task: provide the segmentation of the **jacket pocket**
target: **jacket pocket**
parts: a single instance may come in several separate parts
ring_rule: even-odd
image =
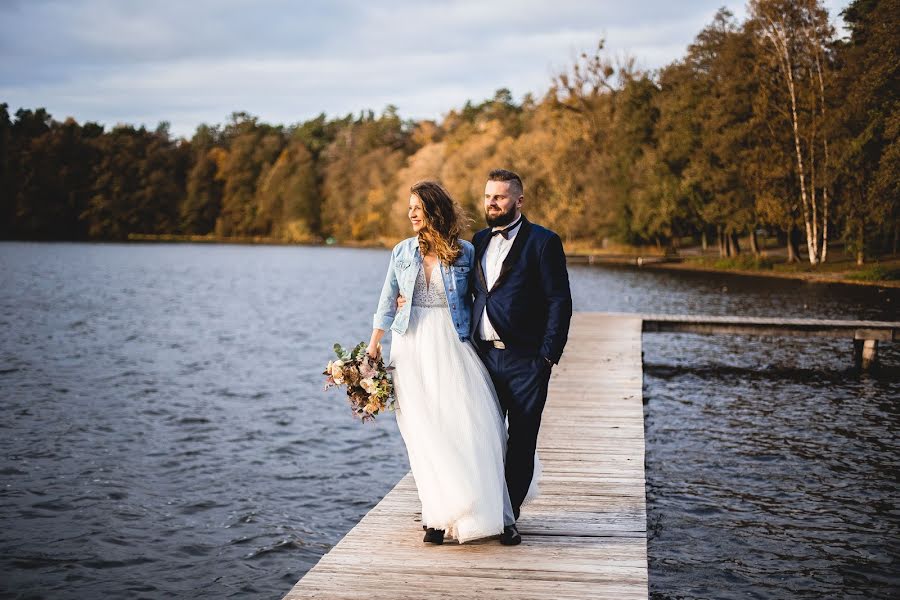
[[[412,261],[407,259],[397,259],[394,264],[398,270],[403,270],[409,267],[412,263]]]

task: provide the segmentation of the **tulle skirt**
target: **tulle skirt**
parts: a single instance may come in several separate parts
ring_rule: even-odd
[[[461,542],[501,534],[504,524],[514,522],[504,476],[504,463],[507,435],[506,427],[498,399],[489,375],[471,342],[460,342],[446,307],[413,307],[407,331],[402,335],[394,334],[391,346],[391,361],[395,367],[393,375],[397,400],[397,421],[407,449],[421,504],[423,524],[440,530]]]

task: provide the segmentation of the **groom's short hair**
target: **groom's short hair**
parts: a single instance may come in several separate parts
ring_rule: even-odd
[[[509,182],[511,186],[515,186],[517,189],[518,195],[522,195],[524,192],[524,186],[522,180],[518,174],[512,171],[504,169],[493,169],[488,176],[488,181],[498,181]]]

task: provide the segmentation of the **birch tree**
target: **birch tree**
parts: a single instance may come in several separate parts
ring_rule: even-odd
[[[780,77],[773,83],[783,87],[794,152],[794,169],[798,185],[809,260],[814,265],[824,260],[827,255],[827,237],[829,206],[828,187],[828,152],[823,121],[825,117],[826,45],[833,36],[826,11],[817,0],[750,0],[750,23],[755,32],[761,59],[771,61]],[[818,191],[821,187],[822,193],[821,200]]]

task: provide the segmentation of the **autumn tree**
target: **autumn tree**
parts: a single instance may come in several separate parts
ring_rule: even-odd
[[[570,151],[557,166],[561,171],[559,181],[566,184],[563,193],[567,202],[571,203],[563,230],[570,232],[567,237],[588,237],[594,240],[616,233],[622,235],[620,214],[630,201],[630,181],[632,160],[642,151],[633,145],[634,138],[619,140],[618,135],[631,126],[619,114],[623,99],[627,99],[626,82],[639,80],[644,76],[635,67],[631,57],[616,62],[605,53],[602,39],[593,53],[583,53],[572,67],[554,77],[546,100],[558,113],[567,113],[572,120],[562,118],[558,122],[565,125],[565,130],[572,133]],[[652,106],[644,106],[640,109],[652,110]]]
[[[699,140],[685,173],[689,188],[698,190],[704,201],[700,211],[703,222],[715,228],[721,256],[733,256],[742,252],[737,238],[747,232],[753,241],[758,220],[755,209],[753,175],[756,165],[750,150],[754,143],[752,96],[757,83],[752,76],[752,65],[755,59],[751,38],[733,19],[729,11],[719,10],[711,24],[702,31],[689,49],[688,60],[694,69],[702,92],[696,106],[699,119]]]
[[[856,251],[857,263],[863,264],[867,248],[878,249],[878,237],[892,241],[881,245],[896,254],[900,235],[900,95],[897,84],[900,72],[900,0],[854,0],[842,14],[851,33],[850,40],[839,45],[839,88],[845,92],[836,114],[835,135],[839,137],[837,182],[842,196],[840,211],[844,224],[844,237]]]
[[[323,233],[342,240],[372,240],[391,233],[387,217],[391,212],[396,188],[395,177],[405,164],[406,159],[414,150],[410,134],[411,125],[400,119],[395,107],[389,106],[378,118],[370,110],[341,130],[323,152],[322,209]]]
[[[815,266],[827,255],[827,234],[829,214],[827,142],[826,130],[823,118],[825,111],[825,71],[828,67],[826,48],[833,36],[826,10],[815,0],[751,0],[749,28],[756,36],[759,60],[767,60],[779,75],[777,79],[762,82],[780,87],[786,102],[781,106],[771,104],[772,108],[787,114],[794,151],[794,170],[799,189],[800,204],[805,230],[809,262]]]
[[[260,123],[256,117],[241,112],[232,114],[231,122],[223,129],[224,152],[217,154],[217,176],[223,183],[222,209],[216,221],[215,232],[221,236],[268,235],[270,221],[266,215],[260,215],[260,208],[256,201],[257,190],[263,171],[277,159],[285,144],[280,128]]]
[[[201,125],[197,129],[188,147],[191,158],[191,164],[187,177],[185,196],[179,207],[180,231],[187,234],[206,235],[213,231],[222,206],[223,182],[218,175],[218,165],[224,161],[224,150],[221,145],[219,128]]]
[[[313,157],[300,137],[295,136],[287,144],[273,164],[263,169],[257,192],[257,229],[268,232],[272,237],[286,241],[309,241],[315,238],[319,209],[318,204],[319,196],[316,184],[316,172]]]
[[[5,239],[13,236],[15,217],[15,201],[16,195],[15,186],[18,178],[14,168],[14,156],[12,131],[13,125],[8,109],[8,103],[0,103],[0,238]]]
[[[102,239],[126,239],[129,233],[145,233],[156,234],[176,231],[178,226],[178,207],[184,195],[189,153],[170,138],[167,124],[163,123],[155,131],[129,126],[118,126],[106,135],[97,138],[98,159],[94,165],[90,200],[83,214],[90,237]]]
[[[189,141],[173,139],[164,123],[154,131],[122,125],[106,132],[99,124],[54,121],[44,109],[10,111],[0,103],[0,234],[4,237],[122,239],[133,233],[215,234],[220,237],[253,236],[296,241],[333,237],[341,241],[386,241],[407,235],[408,186],[420,179],[439,179],[465,208],[475,229],[481,225],[484,177],[500,165],[520,172],[526,183],[526,215],[558,231],[566,241],[600,246],[609,238],[676,249],[681,239],[692,236],[706,249],[714,235],[723,257],[738,254],[747,235],[750,250],[759,255],[758,228],[775,231],[793,261],[804,238],[810,264],[827,260],[831,234],[840,231],[861,262],[865,257],[897,249],[900,232],[900,159],[897,79],[900,0],[854,0],[844,14],[851,38],[835,43],[826,12],[817,0],[751,0],[748,19],[740,23],[724,8],[697,35],[684,57],[656,72],[641,72],[632,59],[612,60],[601,42],[551,79],[545,94],[516,102],[510,89],[500,89],[482,102],[470,101],[438,121],[402,120],[395,107],[332,119],[323,114],[289,126],[267,124],[246,113],[234,113],[226,125],[201,125]]]

